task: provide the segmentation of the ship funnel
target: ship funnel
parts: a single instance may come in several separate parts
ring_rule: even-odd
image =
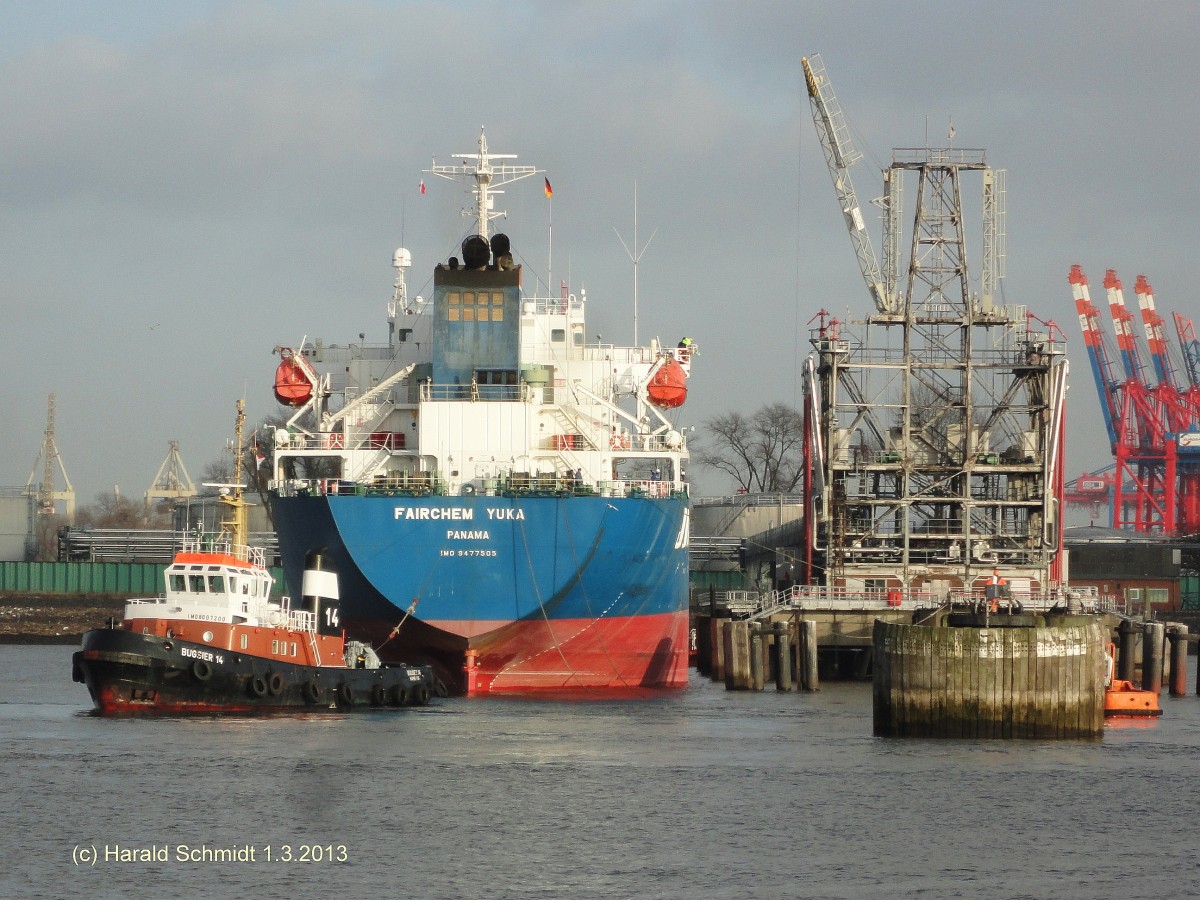
[[[306,556],[305,569],[302,579],[302,608],[315,615],[318,634],[336,636],[341,634],[339,595],[337,574],[333,567],[332,560],[322,551],[310,551]]]
[[[462,243],[462,252],[464,264],[467,269],[480,269],[487,267],[490,257],[490,249],[487,241],[482,235],[469,235]]]

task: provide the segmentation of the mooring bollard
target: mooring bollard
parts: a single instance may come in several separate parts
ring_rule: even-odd
[[[801,688],[810,692],[819,691],[819,683],[817,657],[817,635],[816,622],[812,620],[801,620],[799,624],[799,647],[801,660],[800,673]]]
[[[773,627],[775,638],[775,656],[776,686],[779,691],[791,691],[795,688],[792,679],[791,652],[788,631],[788,626],[786,622],[775,622]]]
[[[1134,681],[1137,628],[1130,619],[1122,619],[1118,625],[1118,654],[1116,678],[1130,682]]]
[[[1169,691],[1170,696],[1179,697],[1185,696],[1187,692],[1186,678],[1187,674],[1188,626],[1184,624],[1172,623],[1168,633],[1168,638],[1170,642],[1170,658]]]
[[[1161,622],[1145,622],[1143,630],[1142,663],[1142,689],[1161,693],[1162,684],[1165,628]]]

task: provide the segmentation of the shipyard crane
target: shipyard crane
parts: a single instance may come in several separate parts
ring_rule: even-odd
[[[853,244],[860,269],[876,308],[882,315],[893,316],[901,314],[900,302],[894,290],[895,278],[890,274],[885,277],[875,253],[850,176],[850,168],[862,159],[862,154],[855,146],[819,55],[814,54],[801,59],[814,122],[843,215]]]
[[[145,492],[145,504],[148,508],[155,500],[173,500],[196,496],[197,491],[186,470],[179,450],[178,441],[169,440],[167,454],[159,468],[151,487]]]
[[[47,423],[45,428],[43,442],[26,483],[26,494],[38,498],[39,512],[48,515],[54,514],[56,510],[55,503],[60,500],[64,501],[67,524],[74,524],[75,494],[55,441],[56,393],[49,393],[47,404]],[[54,471],[56,464],[64,483],[64,490],[56,491],[54,486],[55,476]],[[39,463],[43,464],[42,482],[39,487],[34,487],[34,477],[38,470]]]

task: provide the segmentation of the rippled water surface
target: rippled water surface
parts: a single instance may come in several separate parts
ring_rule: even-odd
[[[688,691],[637,701],[442,700],[425,709],[255,718],[102,719],[91,715],[86,689],[70,681],[70,647],[0,646],[0,781],[5,795],[0,833],[0,897],[600,897],[729,898],[752,897],[1174,898],[1200,895],[1200,801],[1200,698],[1164,699],[1165,717],[1147,726],[1109,728],[1100,742],[919,741],[873,738],[869,684],[825,684],[819,694],[730,693],[695,676]]]

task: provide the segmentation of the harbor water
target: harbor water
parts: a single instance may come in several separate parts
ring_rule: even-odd
[[[102,897],[721,898],[1168,898],[1200,894],[1200,808],[1192,793],[1200,771],[1200,697],[1163,698],[1164,716],[1155,722],[1108,727],[1100,740],[1066,742],[911,740],[872,737],[871,685],[824,683],[819,694],[730,693],[693,675],[690,690],[636,700],[445,699],[421,709],[266,717],[105,719],[91,715],[87,691],[70,680],[70,646],[0,646],[0,773],[6,794],[0,838],[0,897]]]

